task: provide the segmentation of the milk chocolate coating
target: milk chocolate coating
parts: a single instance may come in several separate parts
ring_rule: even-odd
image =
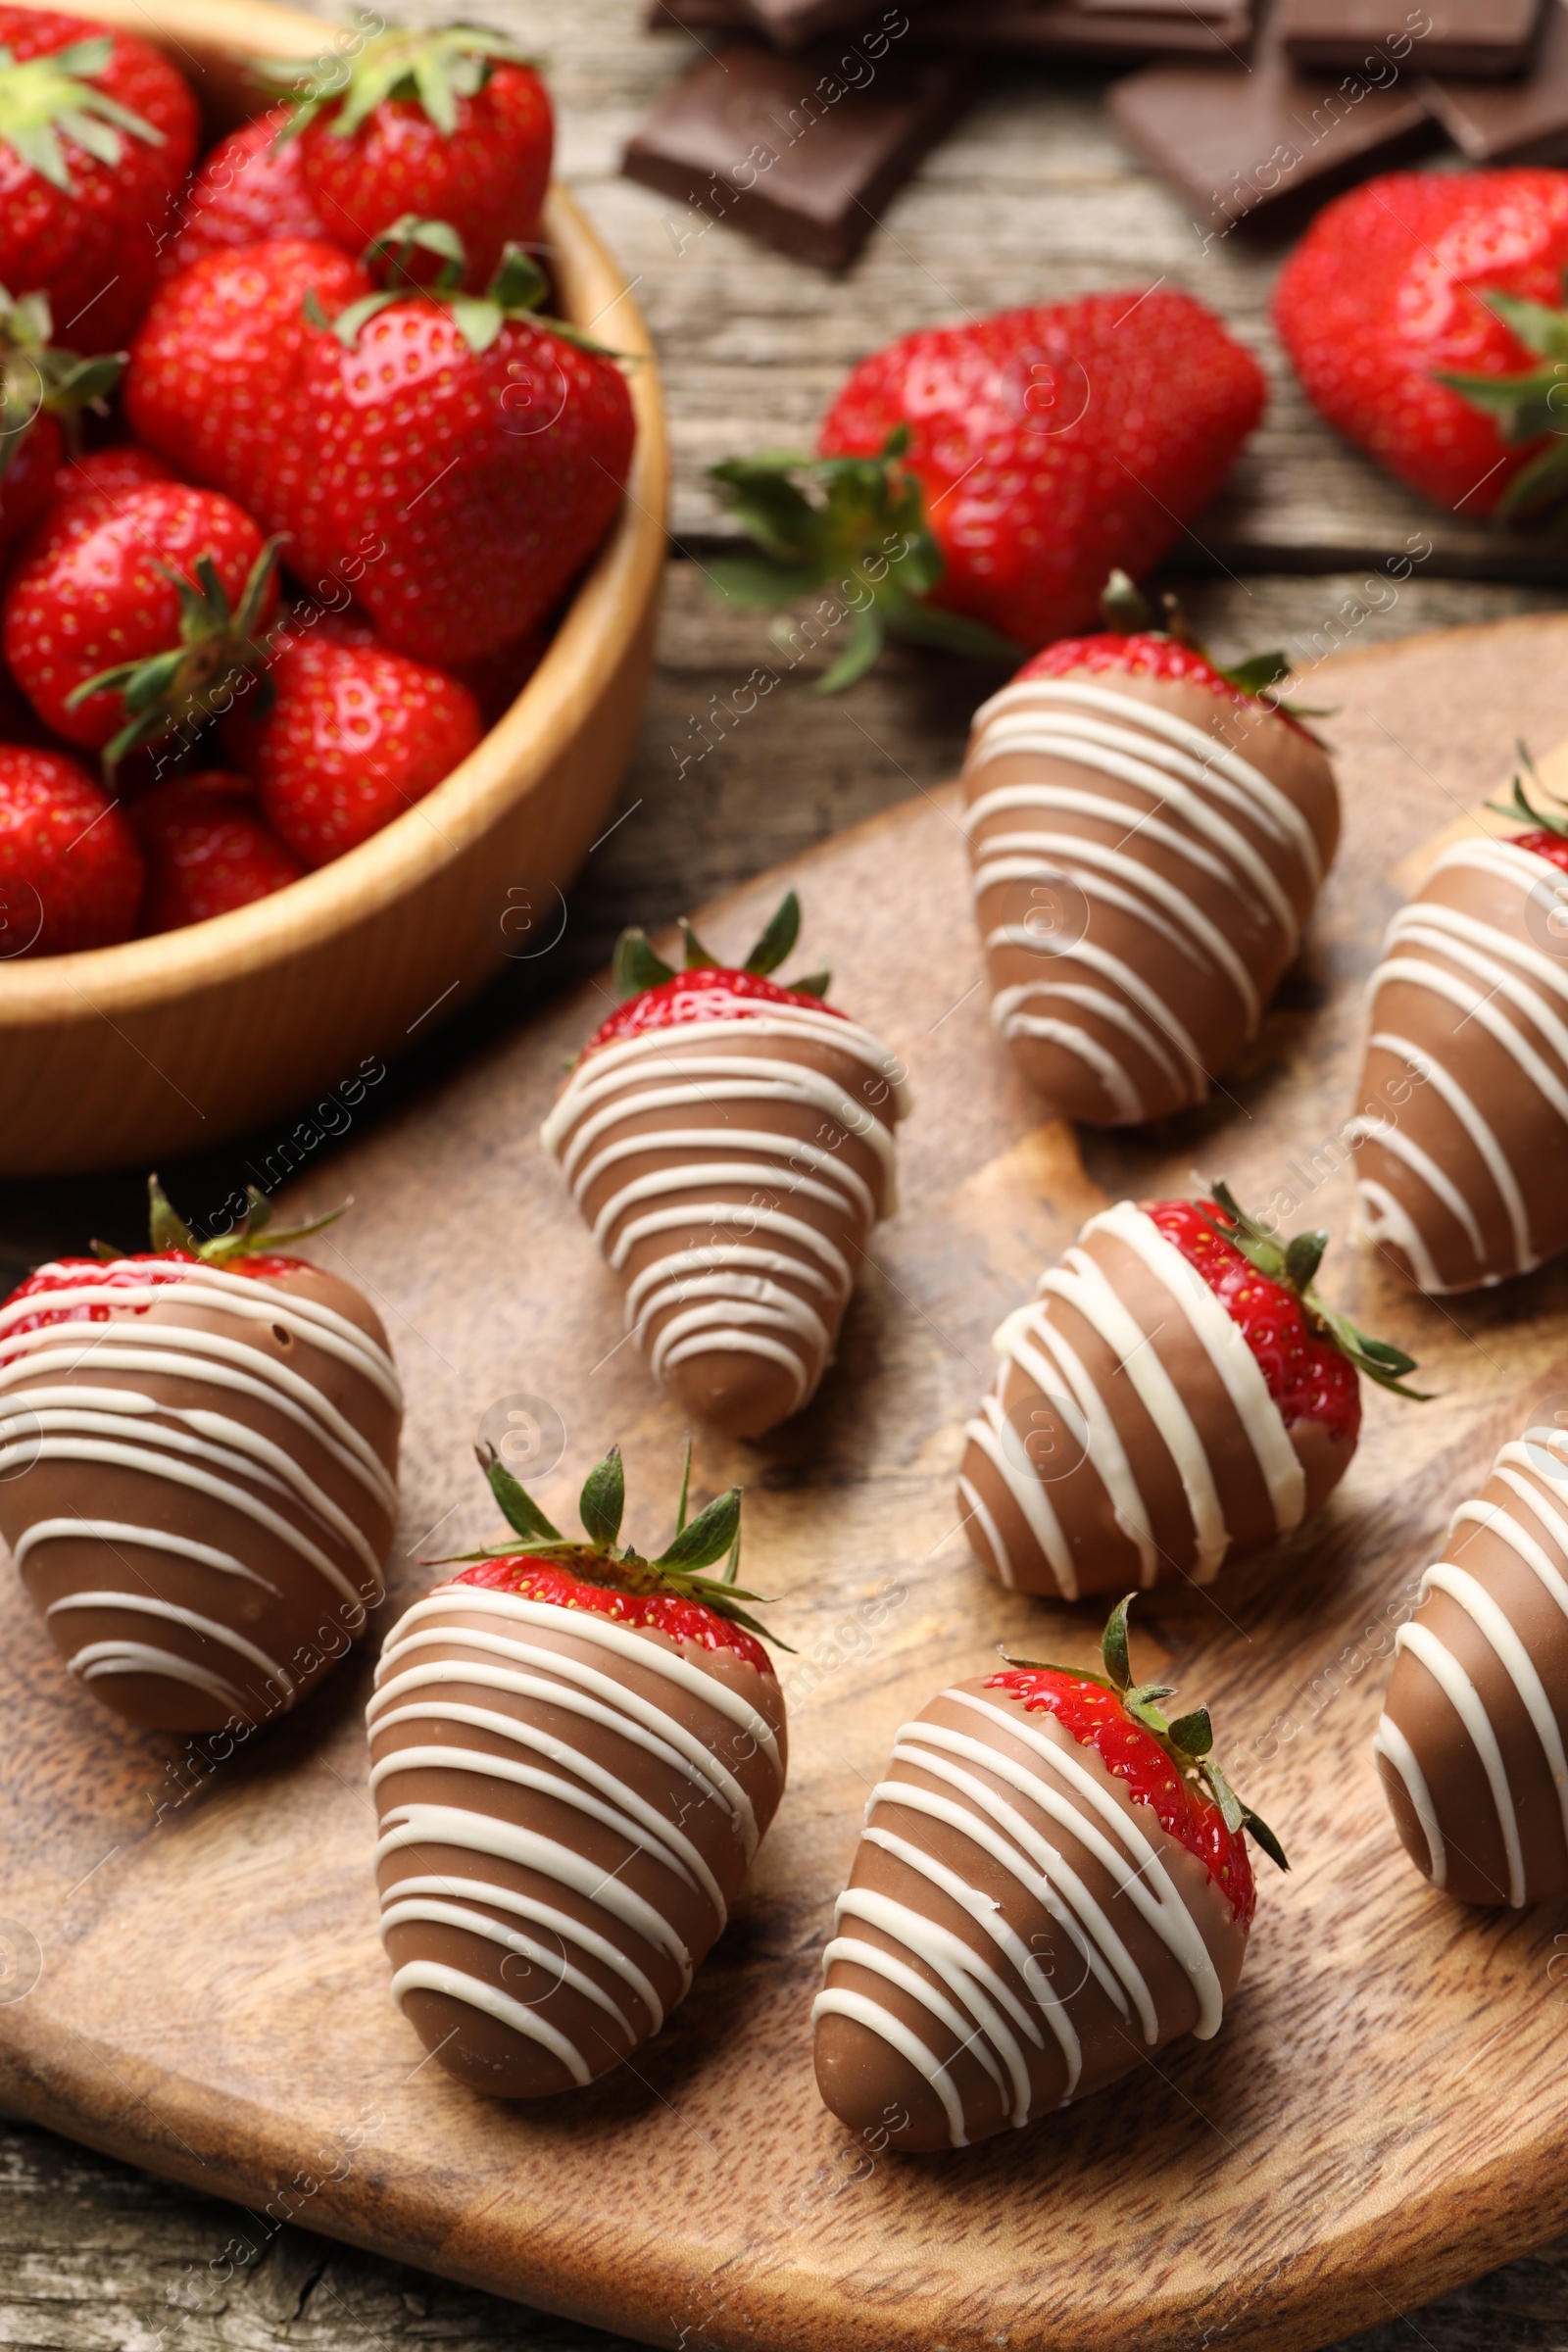
[[[825,1988],[813,2007],[815,2071],[824,2103],[848,2127],[902,2151],[935,2150],[981,2140],[1117,2081],[1178,2035],[1211,2036],[1241,1974],[1249,1931],[1209,1873],[1057,1718],[978,1678],[945,1690],[900,1731],[888,1776],[876,1788],[825,1958]]]
[[[1038,1300],[1009,1318],[998,1334],[999,1376],[967,1433],[958,1502],[975,1555],[1004,1586],[1067,1600],[1183,1578],[1206,1584],[1226,1560],[1259,1550],[1314,1513],[1348,1466],[1354,1446],[1311,1420],[1286,1425],[1243,1335],[1194,1267],[1134,1203],[1125,1202],[1090,1221],[1060,1266],[1044,1276]]]
[[[1518,1906],[1568,1891],[1568,1435],[1542,1425],[1500,1449],[1481,1495],[1455,1512],[1442,1562],[1425,1572],[1420,1607],[1396,1635],[1395,1665],[1373,1750],[1395,1823],[1412,1861],[1435,1886],[1467,1902]]]
[[[832,1353],[856,1272],[875,1222],[894,1206],[893,1125],[908,1104],[895,1059],[858,1025],[815,1009],[765,1005],[758,1017],[703,1021],[599,1049],[579,1062],[544,1130],[586,1218],[626,1291],[627,1317],[660,1379],[688,1413],[733,1436],[758,1437],[809,1402]]]
[[[787,1760],[783,1701],[776,1679],[735,1654],[495,1591],[448,1584],[409,1610],[388,1639],[367,1721],[381,1832],[376,1867],[395,1999],[428,2048],[453,2075],[500,2097],[537,2097],[588,2082],[633,2054],[683,1997],[715,1936],[782,1793]]]
[[[368,1301],[342,1280],[310,1267],[257,1277],[196,1265],[179,1282],[159,1284],[139,1310],[122,1290],[93,1289],[89,1302],[108,1319],[63,1323],[7,1339],[18,1320],[65,1301],[36,1295],[0,1313],[0,1530],[61,1653],[94,1696],[137,1724],[194,1733],[262,1720],[292,1707],[345,1651],[383,1591],[381,1575],[394,1531],[401,1398],[383,1329]]]
[[[1224,700],[1200,685],[1077,668],[1064,677],[1015,681],[977,711],[964,772],[976,909],[993,992],[993,1019],[1025,1075],[1059,1114],[1099,1126],[1143,1122],[1199,1103],[1255,1032],[1264,1006],[1293,956],[1339,837],[1339,805],[1333,770],[1319,747],[1260,703]]]
[[[1444,854],[1418,896],[1393,920],[1371,987],[1370,1039],[1353,1134],[1362,1225],[1379,1254],[1401,1278],[1432,1294],[1463,1291],[1527,1272],[1568,1245],[1568,872],[1509,842],[1476,839]]]

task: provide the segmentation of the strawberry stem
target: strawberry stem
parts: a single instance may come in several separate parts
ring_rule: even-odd
[[[1152,1683],[1138,1685],[1131,1682],[1128,1612],[1136,1593],[1129,1593],[1112,1609],[1101,1643],[1104,1674],[1079,1667],[1013,1657],[1004,1648],[1002,1652],[1008,1666],[1016,1670],[1053,1673],[1098,1686],[1118,1698],[1128,1714],[1156,1740],[1180,1775],[1205,1784],[1233,1836],[1244,1829],[1282,1871],[1290,1867],[1280,1842],[1266,1823],[1237,1796],[1212,1754],[1213,1735],[1208,1710],[1200,1707],[1172,1721],[1161,1712],[1156,1701],[1174,1694],[1173,1687]]]
[[[1221,663],[1190,625],[1174,591],[1161,591],[1158,619],[1152,604],[1124,570],[1113,569],[1100,598],[1101,612],[1108,628],[1118,634],[1141,634],[1170,638],[1206,662],[1217,674],[1240,693],[1289,715],[1315,741],[1319,740],[1304,723],[1307,718],[1331,715],[1327,710],[1286,702],[1271,691],[1291,673],[1292,662],[1281,648],[1249,657],[1228,666]]]
[[[1548,795],[1561,813],[1555,814],[1537,808],[1526,794],[1521,776],[1516,772],[1512,779],[1511,804],[1487,803],[1488,809],[1501,815],[1520,818],[1533,830],[1568,838],[1568,801],[1555,794]],[[1545,790],[1532,757],[1521,739],[1516,745],[1518,756],[1535,788],[1544,794]]]
[[[346,140],[354,136],[379,105],[394,100],[416,103],[448,139],[458,128],[458,100],[478,94],[499,62],[530,66],[536,61],[501,35],[459,24],[437,29],[392,27],[368,39],[353,61],[340,53],[308,59],[252,58],[248,67],[254,80],[283,89],[291,117],[273,141],[273,151],[307,127],[324,108],[341,102],[330,126],[333,135]]]
[[[48,296],[40,291],[15,298],[0,284],[0,479],[16,459],[40,415],[52,415],[65,425],[72,448],[76,447],[78,417],[84,408],[107,416],[109,395],[114,391],[126,361],[123,353],[86,359],[52,345],[52,315]]]
[[[119,166],[123,152],[122,131],[153,145],[165,144],[165,133],[94,84],[111,63],[114,40],[107,34],[75,42],[19,64],[10,48],[0,45],[0,143],[10,147],[23,163],[65,195],[75,195],[59,135],[62,128],[75,145],[111,171]]]
[[[1295,1296],[1313,1334],[1327,1340],[1360,1373],[1390,1391],[1412,1401],[1431,1401],[1433,1393],[1419,1392],[1405,1385],[1405,1376],[1418,1369],[1416,1360],[1395,1346],[1368,1336],[1348,1318],[1326,1304],[1311,1286],[1331,1237],[1321,1230],[1295,1236],[1287,1245],[1243,1211],[1222,1180],[1213,1179],[1208,1188],[1226,1222],[1219,1225],[1200,1206],[1200,1213],[1214,1235],[1239,1251],[1259,1273]]]
[[[682,916],[683,969],[724,971],[736,968],[767,977],[795,951],[801,924],[801,910],[797,893],[789,890],[741,966],[728,966],[700,941],[688,919]],[[624,1003],[677,977],[675,970],[656,954],[641,927],[633,926],[620,933],[612,959],[612,981],[618,1003]],[[824,996],[831,982],[831,971],[824,969],[785,984],[793,993]]]

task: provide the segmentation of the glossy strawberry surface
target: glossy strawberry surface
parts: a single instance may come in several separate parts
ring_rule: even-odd
[[[1554,832],[1542,830],[1511,837],[1515,846],[1543,858],[1568,872],[1568,836]]]
[[[73,709],[69,699],[76,687],[112,666],[174,649],[180,644],[181,602],[169,570],[194,581],[198,559],[210,555],[231,606],[237,605],[264,543],[255,522],[228,498],[184,484],[156,483],[127,494],[116,507],[98,511],[78,536],[61,533],[34,552],[25,552],[6,586],[3,614],[4,653],[13,673],[45,724],[73,743],[101,749],[124,722],[125,707],[120,692],[94,693]]]
[[[672,1593],[632,1593],[595,1584],[555,1560],[497,1558],[468,1568],[454,1581],[508,1592],[568,1610],[588,1610],[633,1628],[648,1628],[712,1651],[728,1649],[766,1675],[774,1671],[763,1644],[743,1628],[697,1601]]]
[[[234,498],[270,531],[285,528],[284,501],[307,458],[290,426],[291,402],[305,347],[326,335],[306,318],[305,298],[314,292],[327,317],[370,291],[370,282],[355,262],[331,243],[286,239],[210,253],[160,288],[131,349],[124,386],[124,408],[134,431],[182,472]],[[290,549],[291,568],[298,569],[298,551]]]
[[[149,1301],[124,1303],[114,1295],[130,1289],[180,1282],[200,1261],[194,1253],[181,1250],[129,1254],[105,1261],[95,1257],[64,1257],[34,1271],[0,1303],[7,1305],[36,1298],[39,1307],[7,1327],[7,1342],[32,1330],[78,1321],[109,1322],[112,1311],[147,1312]],[[306,1262],[277,1253],[260,1253],[229,1259],[224,1271],[266,1280],[283,1274],[311,1270]],[[79,1299],[51,1306],[45,1302],[62,1292],[85,1290],[100,1293],[101,1298]]]
[[[1274,321],[1309,399],[1340,431],[1434,502],[1478,517],[1492,513],[1511,480],[1544,443],[1505,443],[1494,420],[1437,379],[1440,370],[1492,376],[1521,373],[1540,364],[1481,297],[1490,289],[1560,310],[1568,256],[1568,172],[1515,168],[1492,172],[1396,173],[1374,179],[1324,208],[1284,266],[1274,297]]]
[[[1017,680],[1061,676],[1073,671],[1142,675],[1164,681],[1200,685],[1222,698],[1237,702],[1251,700],[1221,675],[1203,654],[1166,633],[1105,633],[1061,639],[1033,656],[1017,672]]]
[[[1330,1341],[1311,1333],[1299,1299],[1288,1289],[1262,1275],[1243,1253],[1211,1228],[1225,1225],[1224,1212],[1214,1200],[1165,1200],[1145,1204],[1152,1221],[1200,1273],[1241,1330],[1287,1426],[1305,1419],[1323,1424],[1334,1437],[1353,1445],[1360,1428],[1361,1408],[1359,1379],[1353,1366]]]
[[[1079,1743],[1094,1747],[1108,1771],[1125,1783],[1134,1800],[1150,1807],[1164,1830],[1202,1862],[1242,1922],[1250,1922],[1255,1904],[1254,1886],[1244,1832],[1228,1830],[1219,1807],[1203,1784],[1180,1773],[1158,1740],[1130,1715],[1114,1691],[1058,1669],[1018,1669],[990,1677],[987,1688],[1007,1691],[1030,1712],[1052,1712]]]
[[[301,638],[292,631],[267,672],[272,708],[258,716],[252,704],[241,704],[222,724],[228,757],[255,783],[262,814],[290,852],[309,869],[320,866],[366,840],[427,794],[472,750],[483,732],[476,704],[464,686],[441,670],[371,646]]]
[[[40,415],[34,420],[11,452],[4,472],[0,474],[0,546],[21,536],[46,509],[54,495],[54,476],[62,459],[64,444],[59,423],[49,415]]]
[[[126,819],[75,760],[53,750],[0,744],[0,970],[11,956],[52,955],[116,945],[131,937],[143,885],[143,858]]]
[[[323,224],[305,183],[301,146],[293,139],[277,145],[278,134],[289,121],[288,110],[279,107],[258,117],[226,135],[203,158],[186,191],[178,223],[159,254],[159,275],[169,278],[206,254],[270,240],[288,239],[335,242],[356,250],[368,240],[337,236]]]
[[[818,444],[823,456],[874,456],[901,424],[910,431],[906,465],[922,485],[926,516],[947,565],[929,600],[985,622],[1027,647],[1036,647],[1093,621],[1107,575],[1118,566],[1138,578],[1152,566],[1221,482],[1265,406],[1265,382],[1257,364],[1207,309],[1183,292],[1156,287],[1013,311],[956,326],[923,329],[866,358],[854,369],[824,420]]]
[[[142,120],[154,135],[118,129],[119,159],[111,163],[87,152],[63,121],[56,124],[71,188],[60,189],[0,140],[0,281],[14,293],[44,291],[50,298],[56,339],[81,354],[116,351],[129,339],[154,286],[158,238],[176,214],[177,197],[196,151],[198,121],[195,99],[181,75],[149,41],[76,17],[0,5],[0,43],[16,66],[97,37],[111,42],[104,70],[84,79]],[[0,79],[14,69],[0,65]]]
[[[157,785],[134,804],[131,819],[146,859],[147,881],[138,929],[145,936],[212,918],[267,897],[301,877],[305,868],[263,820],[247,778],[223,771],[204,771]]]
[[[703,1021],[748,1018],[747,1005],[760,1013],[777,1004],[805,1006],[846,1018],[817,997],[785,987],[759,973],[722,967],[701,967],[687,970],[628,1000],[605,1021],[588,1042],[585,1053],[639,1034]]]
[[[390,648],[443,665],[473,660],[544,619],[596,550],[620,505],[636,431],[629,391],[616,366],[524,319],[509,319],[485,352],[474,354],[440,302],[416,296],[380,311],[346,349],[334,334],[310,337],[303,352],[297,397],[280,429],[294,436],[306,460],[268,520],[293,534],[289,565],[310,584],[359,558],[353,586]]]
[[[52,502],[57,505],[72,499],[91,498],[103,506],[114,506],[134,490],[177,478],[174,470],[161,455],[139,443],[130,441],[113,444],[78,456],[63,455],[53,475]]]
[[[302,181],[329,235],[354,252],[405,214],[444,220],[459,229],[468,258],[467,283],[476,290],[487,284],[508,240],[528,244],[537,239],[553,156],[554,128],[550,97],[540,76],[526,66],[503,61],[494,65],[480,90],[457,97],[455,127],[446,133],[411,99],[384,100],[350,136],[340,134],[338,106],[329,106],[299,134]]]

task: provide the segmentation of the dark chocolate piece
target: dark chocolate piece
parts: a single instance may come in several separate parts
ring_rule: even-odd
[[[1515,82],[1434,79],[1425,84],[1424,96],[1444,129],[1470,162],[1480,165],[1558,165],[1568,161],[1568,9],[1554,2],[1547,9],[1534,69],[1528,79]]]
[[[1191,202],[1197,218],[1222,233],[1250,220],[1310,210],[1334,192],[1433,143],[1439,135],[1422,90],[1388,65],[1386,80],[1358,74],[1332,79],[1297,74],[1281,52],[1271,27],[1250,74],[1178,63],[1154,67],[1123,78],[1108,93],[1112,115],[1133,144]]]
[[[1271,26],[1293,66],[1307,72],[1373,71],[1379,54],[1409,63],[1411,70],[1460,75],[1506,76],[1527,71],[1542,13],[1542,0],[1427,0],[1424,6],[1409,6],[1406,0],[1279,0]]]
[[[975,87],[973,74],[950,59],[899,50],[885,27],[860,32],[856,45],[822,55],[784,57],[760,48],[731,45],[698,66],[671,91],[629,142],[622,165],[625,175],[687,203],[711,220],[724,220],[798,258],[831,270],[845,268],[862,248],[882,209],[961,111]]]
[[[784,50],[796,50],[825,36],[852,30],[865,22],[866,0],[739,0],[738,13],[741,23],[759,28],[772,44]]]
[[[1073,6],[1054,0],[983,0],[975,7],[932,5],[929,0],[909,10],[909,44],[941,47],[958,52],[1016,53],[1095,62],[1139,63],[1166,56],[1246,59],[1254,32],[1251,0],[1080,0]],[[649,28],[680,28],[696,33],[756,28],[743,0],[650,0]]]

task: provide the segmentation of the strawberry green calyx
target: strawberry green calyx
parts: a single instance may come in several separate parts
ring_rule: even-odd
[[[801,910],[797,893],[789,890],[741,965],[731,967],[705,947],[686,918],[680,919],[684,950],[682,969],[714,972],[736,969],[764,977],[772,974],[792,954],[799,938]],[[677,978],[676,970],[658,956],[641,928],[633,926],[620,933],[612,966],[617,1001],[621,1003]],[[820,970],[783,984],[796,994],[823,997],[831,982],[831,971]]]
[[[74,442],[75,420],[84,408],[106,416],[108,395],[115,389],[125,362],[124,353],[84,359],[52,345],[52,318],[48,296],[40,291],[15,298],[0,284],[0,479],[18,455],[38,416],[49,414],[64,423]]]
[[[355,58],[342,55],[291,60],[254,57],[249,64],[254,79],[281,90],[292,114],[273,143],[274,150],[303,130],[325,107],[339,108],[328,128],[337,137],[351,139],[381,104],[395,100],[417,103],[433,125],[449,138],[457,131],[459,100],[478,94],[498,63],[532,66],[537,62],[501,35],[476,27],[459,24],[432,29],[389,28],[368,40]]]
[[[490,1548],[425,1564],[449,1566],[516,1557],[550,1562],[604,1590],[643,1595],[666,1594],[699,1604],[781,1648],[786,1647],[739,1604],[750,1601],[768,1606],[765,1598],[739,1586],[741,1489],[731,1488],[688,1521],[691,1445],[688,1439],[673,1539],[656,1559],[618,1543],[624,1504],[624,1473],[617,1445],[591,1470],[580,1494],[579,1512],[587,1542],[565,1536],[554,1526],[490,1446],[476,1448],[479,1463],[514,1537]],[[726,1564],[718,1579],[702,1573],[722,1558]]]
[[[1496,503],[1497,515],[1515,519],[1559,519],[1568,494],[1568,441],[1562,437],[1568,418],[1568,308],[1549,306],[1494,290],[1476,289],[1480,299],[1541,362],[1539,366],[1511,375],[1437,370],[1434,379],[1459,395],[1470,407],[1494,419],[1501,441],[1513,448],[1550,435],[1548,445],[1515,474]]]
[[[1312,1286],[1331,1238],[1325,1230],[1304,1232],[1284,1243],[1241,1209],[1224,1182],[1211,1179],[1208,1191],[1226,1219],[1222,1225],[1205,1215],[1204,1220],[1217,1237],[1239,1251],[1264,1277],[1292,1294],[1298,1299],[1309,1331],[1331,1344],[1361,1374],[1391,1392],[1413,1401],[1429,1401],[1432,1395],[1406,1386],[1404,1377],[1417,1369],[1416,1360],[1397,1348],[1364,1334],[1349,1318],[1325,1304]]]
[[[840,692],[866,674],[889,635],[968,657],[1017,664],[1023,649],[988,626],[926,602],[945,571],[943,555],[926,521],[921,484],[901,463],[910,442],[907,426],[894,429],[877,457],[813,459],[789,450],[725,461],[708,470],[718,494],[760,552],[751,557],[718,560],[709,566],[709,578],[722,598],[749,611],[773,611],[811,591],[833,587],[852,612],[850,644],[812,690],[819,695]]]
[[[524,320],[599,357],[620,358],[574,327],[538,310],[549,288],[541,268],[520,244],[508,242],[484,296],[461,292],[467,255],[460,231],[449,222],[409,215],[403,216],[365,246],[362,259],[367,270],[383,272],[387,281],[378,291],[359,299],[329,321],[311,291],[303,305],[313,325],[330,329],[346,349],[353,350],[365,325],[388,306],[415,296],[434,301],[449,311],[458,332],[476,356],[490,348],[508,320]],[[410,267],[416,252],[434,256],[441,265],[433,285],[418,280]]]
[[[23,163],[64,194],[75,194],[61,143],[61,131],[89,156],[112,169],[122,161],[124,132],[156,146],[165,144],[163,132],[93,83],[112,62],[113,39],[99,35],[20,63],[9,48],[0,44],[0,143],[11,148]]]
[[[1243,695],[1290,717],[1315,741],[1321,740],[1303,723],[1307,718],[1328,715],[1326,711],[1287,702],[1273,693],[1294,666],[1283,649],[1275,649],[1250,657],[1229,666],[1220,663],[1192,628],[1175,594],[1167,590],[1160,595],[1158,612],[1125,571],[1113,569],[1100,598],[1101,611],[1108,628],[1118,633],[1168,637],[1207,662],[1219,678]]]
[[[1207,1709],[1198,1708],[1171,1721],[1157,1703],[1175,1694],[1173,1686],[1132,1682],[1127,1612],[1136,1594],[1127,1594],[1112,1611],[1102,1639],[1102,1675],[1082,1667],[1005,1656],[1010,1668],[1054,1673],[1093,1684],[1114,1694],[1130,1717],[1155,1740],[1181,1777],[1206,1787],[1232,1835],[1244,1829],[1282,1871],[1291,1868],[1279,1840],[1265,1822],[1234,1792],[1213,1754],[1213,1731]]]
[[[255,1185],[247,1188],[248,1208],[229,1234],[203,1240],[178,1216],[155,1173],[148,1176],[149,1235],[153,1251],[185,1253],[203,1263],[223,1266],[245,1257],[270,1253],[283,1245],[309,1237],[338,1220],[353,1203],[348,1200],[321,1216],[295,1227],[271,1230],[272,1205]],[[129,1254],[107,1243],[95,1240],[90,1249],[103,1263],[115,1262]]]
[[[193,580],[162,563],[155,566],[175,587],[180,603],[180,645],[166,652],[112,667],[80,683],[67,699],[72,709],[101,691],[122,694],[128,720],[104,749],[104,763],[109,773],[134,749],[162,738],[181,724],[200,725],[227,704],[237,679],[263,668],[270,656],[258,630],[270,597],[282,534],[269,540],[251,567],[237,608],[232,608],[210,552],[196,558]],[[271,686],[264,673],[257,682],[255,710],[264,716],[271,702]]]
[[[1535,789],[1555,804],[1557,813],[1536,807],[1525,791],[1522,776],[1516,772],[1512,779],[1511,799],[1506,803],[1487,803],[1487,808],[1494,813],[1522,820],[1531,830],[1568,839],[1568,801],[1558,795],[1547,793],[1530,753],[1522,741],[1515,746],[1522,765]]]

